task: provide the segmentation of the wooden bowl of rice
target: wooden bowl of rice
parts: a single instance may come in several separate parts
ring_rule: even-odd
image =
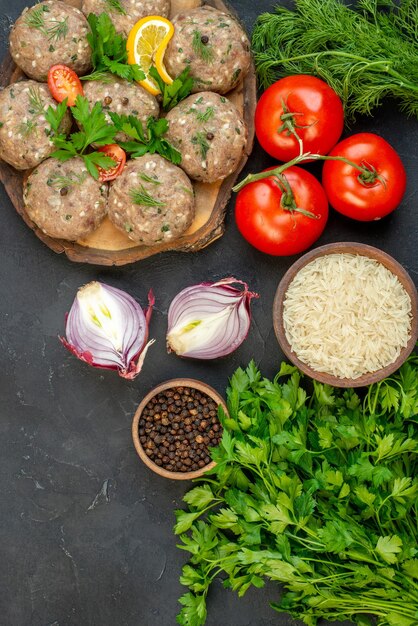
[[[380,381],[398,369],[412,352],[417,341],[417,317],[418,301],[416,287],[406,270],[393,258],[381,250],[368,245],[352,242],[344,242],[321,246],[305,254],[294,263],[283,277],[276,292],[273,308],[273,319],[276,336],[285,355],[304,373],[318,381],[338,387],[361,387]]]

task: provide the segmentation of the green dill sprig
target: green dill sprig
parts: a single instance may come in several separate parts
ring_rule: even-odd
[[[199,131],[192,136],[191,141],[193,145],[197,146],[202,159],[206,161],[207,154],[210,148],[207,138],[207,131]]]
[[[208,106],[204,112],[198,111],[196,111],[196,117],[198,121],[202,122],[206,122],[213,118],[215,114],[215,110],[213,106]]]
[[[153,183],[151,184],[160,185],[161,183],[161,181],[148,175],[144,173],[140,173],[139,176],[144,182]]]
[[[212,45],[208,45],[209,38],[201,33],[199,30],[195,30],[193,34],[192,45],[193,50],[203,61],[207,63],[211,63],[214,59],[214,53]]]
[[[124,8],[121,4],[119,0],[105,0],[105,2],[110,10],[120,14],[122,15],[126,15],[127,14],[125,9]]]
[[[154,198],[145,188],[142,184],[139,187],[132,189],[129,194],[132,201],[136,204],[151,207],[161,207],[165,206],[165,203]]]
[[[60,40],[65,38],[68,33],[68,16],[61,21],[53,20],[50,21],[51,26],[47,29],[48,39],[50,41],[54,41],[56,42]]]
[[[44,14],[49,12],[49,7],[45,5],[36,6],[29,10],[25,17],[25,24],[30,28],[38,30],[44,33],[44,35],[46,31],[45,16]]]
[[[64,38],[68,33],[68,17],[66,17],[60,21],[53,19],[49,19],[49,27],[45,20],[45,14],[49,13],[49,7],[45,5],[39,5],[28,12],[25,18],[25,22],[28,27],[39,31],[48,38],[49,41],[58,41]]]
[[[37,127],[37,123],[30,119],[25,122],[21,122],[18,127],[18,131],[23,137],[27,137],[35,131]]]
[[[296,74],[313,74],[325,80],[341,97],[349,120],[360,114],[370,114],[386,96],[399,100],[401,110],[418,117],[418,12],[416,0],[403,0],[399,3],[394,0],[358,0],[355,11],[338,0],[295,0],[294,11],[277,5],[274,13],[265,13],[259,16],[253,32],[252,44],[258,77],[262,87],[266,88],[281,77]]]
[[[76,186],[80,186],[86,179],[88,175],[87,171],[79,174],[75,172],[71,172],[70,174],[66,176],[57,174],[50,177],[47,181],[47,185],[56,188]]]
[[[28,110],[30,114],[35,115],[43,115],[45,111],[45,103],[42,99],[39,88],[29,87],[29,104],[30,108]]]

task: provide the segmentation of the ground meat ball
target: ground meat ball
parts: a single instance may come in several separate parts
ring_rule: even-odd
[[[145,124],[149,116],[159,117],[159,105],[156,98],[136,83],[132,83],[112,75],[109,75],[106,81],[84,81],[84,93],[88,100],[91,107],[97,102],[101,103],[104,111],[111,111],[119,114],[130,115],[137,117]],[[117,140],[122,141],[128,141],[130,138],[122,132],[117,135]],[[107,116],[110,123],[110,117]]]
[[[49,105],[56,109],[57,103],[52,97],[47,86],[32,80],[25,80],[9,86],[0,92],[0,158],[19,170],[29,169],[36,166],[49,156],[56,149],[46,133],[50,127],[45,118],[44,113]],[[68,111],[64,117],[61,128],[63,133],[67,133],[71,126],[71,117]]]
[[[190,181],[184,172],[179,168],[158,155],[147,154],[128,162],[123,172],[112,184],[109,193],[109,218],[116,227],[126,233],[133,241],[147,245],[174,240],[184,233],[193,221],[195,204],[193,188]]]
[[[130,31],[137,21],[146,16],[157,15],[168,17],[170,10],[170,0],[118,0],[125,14],[112,7],[112,3],[105,0],[83,0],[82,11],[87,17],[90,12],[99,15],[104,12],[108,13],[118,33],[122,33],[127,37]]]
[[[193,10],[180,12],[172,20],[175,27],[175,33],[168,46],[164,59],[168,71],[171,76],[177,76],[189,64],[192,76],[195,80],[195,92],[206,90],[214,91],[223,94],[234,88],[248,72],[251,60],[249,40],[240,25],[229,15],[208,6],[204,6]]]
[[[15,23],[10,34],[10,53],[16,64],[30,77],[42,81],[46,81],[49,68],[56,64],[64,64],[71,68],[79,75],[85,74],[91,67],[91,50],[86,37],[90,30],[87,20],[81,11],[61,1],[52,1],[48,0],[35,5],[25,10]]]
[[[29,216],[48,236],[74,241],[88,236],[98,227],[105,216],[107,211],[108,185],[95,180],[87,171],[82,159],[75,157],[65,162],[61,162],[53,158],[48,159],[39,165],[28,178],[24,187],[24,203]]]
[[[223,179],[236,170],[245,148],[247,139],[247,130],[244,120],[236,107],[223,96],[210,92],[203,92],[188,97],[168,113],[166,118],[169,122],[169,129],[166,137],[182,154],[181,166],[190,178],[205,182],[213,182],[219,179]]]

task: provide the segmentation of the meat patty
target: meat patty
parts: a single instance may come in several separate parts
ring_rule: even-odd
[[[54,158],[48,159],[39,165],[29,176],[24,186],[24,202],[28,215],[43,232],[52,237],[74,241],[86,237],[99,227],[107,211],[107,202],[108,188],[107,184],[96,180],[88,173],[82,158],[75,157],[63,163]]]
[[[247,140],[247,128],[241,114],[235,105],[228,101],[224,96],[211,92],[203,92],[188,97],[170,111],[166,117],[169,127],[166,137],[181,153],[182,157],[181,166],[190,178],[204,182],[213,182],[219,179],[223,179],[236,170],[244,152]]]
[[[10,53],[17,66],[21,68],[29,77],[42,81],[46,81],[49,68],[56,64],[64,64],[71,68],[79,75],[85,74],[91,67],[91,50],[86,37],[90,30],[87,20],[81,11],[61,1],[47,0],[24,10],[13,26],[10,35]]]
[[[52,97],[46,84],[41,83],[31,80],[25,80],[13,84],[0,91],[0,158],[19,170],[34,168],[51,154],[56,149],[47,134],[50,127],[45,118],[45,112],[49,106],[56,108],[57,103]],[[67,133],[71,126],[71,118],[70,113],[66,111],[61,127],[62,133]]]
[[[97,102],[100,102],[105,113],[108,111],[126,115],[132,115],[139,118],[144,125],[150,116],[159,117],[159,105],[156,98],[139,85],[122,79],[109,74],[108,78],[104,81],[84,81],[84,94],[88,100],[91,107]],[[131,139],[123,133],[118,133],[117,138],[118,141],[126,141]],[[110,118],[107,114],[108,121],[111,122]]]
[[[123,34],[127,37],[130,31],[137,21],[146,16],[155,15],[168,17],[170,10],[170,0],[83,0],[82,9],[83,13],[87,16],[91,13],[98,15],[104,12],[108,13],[115,27],[117,32]]]
[[[171,76],[178,76],[188,64],[195,82],[194,92],[205,90],[213,91],[223,94],[235,88],[248,72],[251,63],[250,46],[248,38],[244,31],[235,19],[231,16],[209,6],[204,6],[188,11],[182,11],[175,16],[172,21],[175,28],[175,33],[168,46],[164,59],[168,71]]]
[[[174,240],[183,234],[191,224],[194,218],[195,202],[192,184],[184,172],[179,168],[159,155],[147,154],[141,157],[129,161],[123,172],[111,185],[109,195],[109,218],[116,227],[126,233],[130,239],[141,244],[148,245]]]

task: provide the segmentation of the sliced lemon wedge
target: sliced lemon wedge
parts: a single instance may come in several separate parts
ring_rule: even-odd
[[[150,67],[154,66],[165,83],[170,84],[173,82],[166,69],[163,61],[165,52],[168,44],[174,33],[174,25],[167,19],[160,16],[147,16],[137,22],[130,32],[127,41],[128,64],[137,64],[146,75],[145,79],[138,83],[152,94],[157,96],[160,92],[158,86],[149,74]]]

